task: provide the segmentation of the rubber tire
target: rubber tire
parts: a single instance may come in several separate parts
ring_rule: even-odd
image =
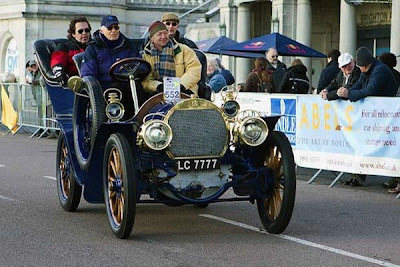
[[[120,239],[125,239],[131,234],[134,224],[136,209],[136,173],[131,148],[125,136],[119,133],[111,135],[106,143],[103,168],[103,182],[104,196],[110,227],[115,236]],[[112,214],[112,210],[110,202],[110,193],[109,192],[110,184],[108,180],[109,162],[114,149],[119,153],[119,163],[121,167],[120,172],[117,171],[121,178],[121,187],[123,190],[124,203],[122,206],[122,218],[120,222],[116,221]],[[111,168],[110,172],[114,173]]]
[[[91,87],[82,89],[80,93],[89,95],[89,99],[78,95],[75,95],[73,111],[73,132],[74,146],[76,153],[76,158],[80,167],[85,170],[89,167],[95,141],[99,129],[105,118],[105,105],[102,94],[101,89],[97,87]],[[90,120],[89,116],[90,111],[92,115]]]
[[[56,165],[56,173],[57,189],[59,201],[61,206],[65,211],[72,212],[76,211],[80,202],[82,191],[82,187],[77,182],[74,175],[70,159],[69,158],[69,153],[65,143],[64,135],[61,133],[58,138],[57,148]],[[66,193],[64,187],[69,186],[69,189]],[[64,182],[69,183],[66,186]]]
[[[266,231],[272,234],[278,234],[284,231],[289,223],[291,218],[294,206],[296,189],[296,175],[294,158],[291,146],[286,136],[281,132],[271,131],[266,141],[266,148],[264,151],[264,155],[266,158],[269,148],[276,146],[282,155],[281,160],[282,161],[283,181],[284,186],[282,198],[281,208],[277,217],[274,219],[269,218],[267,214],[268,208],[269,207],[268,203],[272,198],[272,193],[268,198],[256,199],[258,211],[261,221]]]

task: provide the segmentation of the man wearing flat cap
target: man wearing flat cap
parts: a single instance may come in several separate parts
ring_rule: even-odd
[[[388,67],[380,61],[375,59],[370,51],[365,47],[359,47],[356,52],[356,64],[360,69],[361,73],[360,77],[354,85],[348,89],[344,87],[338,89],[337,94],[340,97],[348,98],[350,101],[354,102],[369,96],[389,96],[387,97],[395,96],[398,88],[396,81],[392,73]]]
[[[338,65],[341,71],[337,74],[336,78],[332,80],[328,86],[320,92],[322,98],[329,101],[339,99],[343,99],[347,100],[347,98],[342,98],[337,95],[338,88],[344,87],[348,89],[355,84],[359,77],[361,73],[359,68],[357,67],[353,58],[349,53],[342,53],[338,58]]]
[[[168,30],[170,37],[174,38],[178,43],[181,43],[186,45],[193,49],[197,49],[198,48],[194,42],[182,36],[180,36],[180,32],[178,30],[179,25],[180,21],[179,17],[174,13],[169,12],[164,14],[163,15],[161,19],[161,20],[166,26]]]
[[[201,64],[193,50],[187,46],[178,42],[174,39],[169,37],[168,29],[165,24],[160,21],[154,21],[149,27],[149,33],[150,41],[145,45],[142,57],[149,62],[152,68],[150,73],[142,82],[143,87],[146,92],[151,93],[163,92],[163,77],[180,77],[181,88],[181,92],[189,94],[198,94],[198,83],[201,77]]]

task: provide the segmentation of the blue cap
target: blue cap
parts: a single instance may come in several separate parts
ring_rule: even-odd
[[[110,15],[106,15],[108,16],[104,16],[101,21],[101,26],[109,27],[114,24],[119,24],[119,22],[116,16]]]

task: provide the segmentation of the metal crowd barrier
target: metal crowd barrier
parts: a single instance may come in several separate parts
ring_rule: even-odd
[[[28,84],[8,83],[2,83],[8,95],[14,109],[18,114],[17,130],[12,134],[15,134],[22,129],[27,130],[32,133],[30,137],[31,138],[37,135],[39,139],[46,134],[51,134],[60,130],[57,124],[50,100],[49,101],[47,90],[42,86],[32,86]],[[11,133],[11,129],[10,131],[7,133]]]

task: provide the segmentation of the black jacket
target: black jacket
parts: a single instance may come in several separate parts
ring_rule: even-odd
[[[336,60],[332,60],[332,61],[328,63],[326,67],[322,70],[318,84],[317,89],[318,94],[320,92],[328,86],[333,79],[335,79],[335,78],[340,71],[340,69],[338,66],[338,61]]]
[[[287,68],[285,64],[279,61],[277,62],[277,66],[276,68],[270,64],[271,63],[267,61],[267,69],[270,73],[272,76],[272,92],[279,93],[281,81],[282,81],[283,77],[286,72]]]
[[[366,73],[362,73],[356,83],[349,89],[348,96],[349,100],[353,102],[357,101],[368,96],[386,96],[391,97],[396,95],[398,89],[398,85],[391,71],[388,66],[378,60],[374,60],[370,68]]]
[[[301,94],[307,94],[309,90],[310,87],[309,80],[306,74],[307,72],[307,68],[303,65],[296,65],[288,68],[286,72],[283,77],[282,81],[280,85],[280,92],[284,93]]]
[[[331,83],[325,88],[328,90],[327,99],[330,100],[343,99],[347,100],[347,98],[342,98],[337,95],[337,91],[340,87],[344,87],[348,89],[352,87],[357,81],[358,80],[361,73],[360,69],[356,66],[355,66],[352,73],[351,73],[349,78],[345,84],[345,78],[343,74],[344,73],[340,71],[337,75],[335,79],[331,81]]]

